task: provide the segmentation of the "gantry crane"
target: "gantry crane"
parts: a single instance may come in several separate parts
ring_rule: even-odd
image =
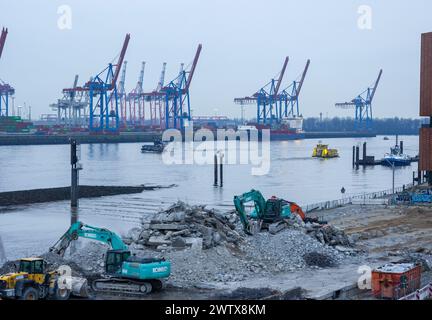
[[[284,61],[282,69],[277,79],[274,77],[264,86],[254,94],[251,96],[240,98],[235,98],[234,101],[236,104],[240,104],[241,106],[255,104],[257,105],[257,124],[266,124],[281,120],[282,116],[281,111],[281,102],[278,94],[289,61],[289,57],[287,56]]]
[[[372,103],[379,83],[383,72],[383,70],[381,69],[375,82],[373,86],[369,87],[355,98],[349,102],[337,103],[334,105],[338,108],[347,109],[355,109],[355,124],[357,130],[371,129],[372,125],[373,118],[372,109]]]
[[[117,82],[121,67],[123,63],[130,38],[130,34],[126,34],[118,60],[116,64],[111,63],[82,87],[70,88],[64,89],[63,92],[78,91],[88,91],[89,97],[89,130],[93,132],[98,132],[107,131],[118,132],[119,128],[118,97]]]
[[[9,98],[12,98],[15,93],[15,89],[11,86],[0,79],[0,116],[9,116]],[[2,31],[0,37],[0,59],[2,55],[2,54],[5,44],[8,32],[8,29],[2,27]]]
[[[285,109],[278,112],[284,117],[302,117],[299,108],[299,98],[302,87],[310,65],[310,60],[308,59],[302,74],[301,75],[300,80],[294,80],[291,85],[286,88],[281,92],[280,97],[281,102],[280,107]]]
[[[163,125],[162,121],[164,117],[164,110],[163,106],[164,102],[164,93],[160,91],[164,87],[166,68],[167,64],[165,61],[162,66],[161,74],[160,75],[159,80],[156,87],[153,91],[141,94],[143,102],[149,102],[150,120],[150,124],[151,128],[156,129],[162,129]]]
[[[189,121],[191,120],[190,107],[190,98],[189,91],[190,87],[200,55],[203,46],[199,44],[194,57],[190,70],[181,70],[180,74],[166,86],[159,91],[164,94],[165,112],[164,116],[165,120],[165,129],[172,128],[183,129],[185,126],[185,120]]]
[[[121,76],[119,81],[118,90],[118,97],[120,108],[120,116],[121,126],[126,126],[127,114],[127,110],[126,112],[127,106],[127,97],[125,87],[126,76],[127,66],[127,61],[123,61],[123,66],[121,72]]]
[[[134,89],[128,94],[127,98],[129,106],[129,119],[131,123],[135,125],[138,123],[142,125],[144,124],[145,112],[144,107],[145,109],[145,102],[142,96],[143,90],[143,86],[145,67],[146,63],[144,61],[141,63],[141,67],[137,83]],[[138,117],[137,115],[138,112]]]

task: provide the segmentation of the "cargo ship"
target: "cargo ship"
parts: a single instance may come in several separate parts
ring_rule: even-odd
[[[262,137],[262,130],[266,129],[270,130],[270,140],[274,141],[278,141],[295,140],[305,139],[305,134],[303,130],[303,117],[291,117],[287,118],[283,118],[280,122],[275,122],[271,124],[261,124],[249,122],[242,126],[238,126],[238,131],[247,131],[250,136],[250,132],[257,130],[259,139],[263,138]]]

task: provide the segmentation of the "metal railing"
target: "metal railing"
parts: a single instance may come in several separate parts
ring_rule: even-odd
[[[379,199],[383,199],[387,198],[404,191],[413,187],[412,183],[399,187],[395,188],[394,193],[392,189],[385,190],[376,192],[367,193],[352,195],[348,195],[341,199],[321,202],[307,205],[303,206],[303,210],[306,212],[316,211],[323,210],[331,209],[343,206],[348,204],[352,204],[353,200],[358,200]]]

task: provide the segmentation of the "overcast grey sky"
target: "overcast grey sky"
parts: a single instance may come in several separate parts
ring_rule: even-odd
[[[43,113],[52,113],[48,105],[61,96],[62,88],[71,87],[75,73],[80,75],[80,84],[100,71],[119,53],[126,32],[132,34],[126,57],[128,68],[126,87],[128,91],[135,86],[142,60],[147,62],[144,84],[145,90],[155,89],[163,61],[168,62],[166,80],[174,78],[181,62],[190,63],[199,42],[204,45],[191,89],[193,115],[212,115],[216,113],[231,116],[240,116],[240,109],[233,102],[233,98],[252,94],[279,72],[285,56],[291,56],[283,86],[287,85],[299,75],[307,59],[311,58],[311,67],[300,99],[301,111],[305,116],[336,115],[350,116],[354,112],[335,109],[334,103],[352,99],[375,80],[380,68],[384,69],[382,81],[375,97],[374,115],[378,117],[418,117],[419,85],[420,33],[432,31],[432,0],[403,1],[399,0],[330,0],[326,1],[308,0],[299,1],[283,0],[169,0],[165,1],[129,0],[118,1],[110,0],[0,0],[0,26],[9,27],[9,34],[0,64],[0,78],[14,86],[16,90],[16,105],[24,103],[31,105],[34,118]],[[64,30],[58,28],[58,8],[62,5],[69,5],[72,11],[72,28]],[[358,11],[360,5],[368,5],[372,10],[372,29],[361,29],[357,26],[360,15]],[[253,116],[256,108],[251,106],[247,114]]]

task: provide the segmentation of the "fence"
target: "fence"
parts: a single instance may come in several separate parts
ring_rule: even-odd
[[[397,300],[430,300],[432,297],[432,282],[424,287],[408,295],[404,296],[403,296]]]
[[[392,189],[370,193],[366,193],[348,196],[338,200],[327,201],[303,206],[303,211],[308,212],[319,210],[325,210],[340,207],[344,205],[351,204],[354,200],[381,199],[385,198],[404,191],[404,190],[409,189],[413,187],[412,183],[396,188],[394,194]]]

